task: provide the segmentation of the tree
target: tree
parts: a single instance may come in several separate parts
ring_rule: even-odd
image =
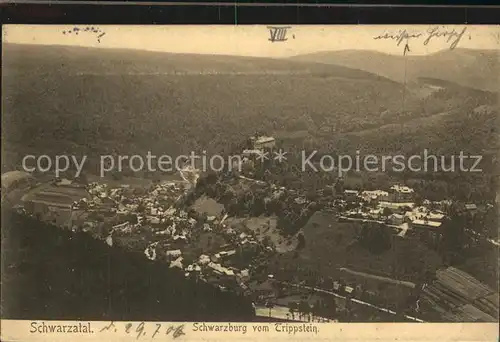
[[[272,241],[270,237],[266,235],[262,240],[262,244],[267,247],[268,246],[272,246]]]
[[[123,179],[123,174],[119,171],[113,171],[111,174],[113,180],[117,180],[118,181]]]
[[[323,196],[327,197],[331,197],[335,195],[335,191],[334,187],[328,186],[324,188],[323,192]]]
[[[414,198],[414,202],[416,206],[422,206],[423,202],[423,198],[420,194],[416,193],[418,194],[415,194]]]
[[[363,224],[361,231],[358,237],[358,240],[360,244],[374,254],[380,254],[390,249],[392,244],[391,242],[392,238],[390,233],[383,224],[375,223],[369,223]]]
[[[323,305],[323,304],[318,298],[313,306],[312,306],[311,310],[313,321],[315,317],[317,317],[321,316],[321,312]]]
[[[297,251],[302,249],[304,248],[306,244],[304,236],[302,233],[300,233],[297,235],[298,243],[296,249]]]
[[[465,232],[466,228],[466,221],[464,215],[452,209],[451,212],[451,216],[443,222],[442,229],[442,237],[440,247],[441,254],[447,263],[454,264],[458,262],[464,258],[464,253],[466,245],[469,243],[469,239]]]
[[[338,179],[334,187],[336,195],[337,194],[343,194],[344,190],[343,180],[339,179]]]
[[[309,305],[306,300],[301,300],[299,303],[298,308],[299,314],[303,317],[309,313],[310,309]]]
[[[319,197],[317,192],[313,190],[311,190],[307,192],[306,197],[309,201],[316,201],[318,198]]]
[[[146,206],[144,205],[145,204],[141,202],[141,204],[140,202],[137,208],[137,212],[142,213],[144,213],[146,210]]]
[[[78,177],[76,179],[77,182],[84,185],[88,185],[88,179],[85,173],[85,172],[82,171]]]
[[[271,317],[272,308],[274,308],[274,303],[271,302],[273,301],[267,301],[265,305],[269,310],[269,317]]]
[[[337,232],[335,235],[335,242],[337,246],[339,246],[343,240],[344,237],[342,233],[341,232]]]
[[[293,320],[294,318],[296,310],[297,312],[298,307],[296,302],[288,302],[288,306],[290,314],[292,318]]]
[[[383,210],[382,214],[384,214],[382,215],[388,217],[391,216],[393,214],[392,210],[389,208],[385,207]]]
[[[327,313],[327,317],[337,318],[337,303],[335,297],[332,297],[330,301],[327,301],[327,303],[325,313]]]
[[[136,224],[138,223],[138,219],[137,214],[130,213],[129,216],[128,214],[126,220],[132,224]]]

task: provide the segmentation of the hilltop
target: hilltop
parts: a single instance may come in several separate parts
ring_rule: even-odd
[[[425,56],[411,56],[407,57],[387,54],[379,52],[358,50],[328,51],[302,55],[292,57],[291,60],[313,62],[343,66],[375,73],[398,82],[404,82],[406,77],[406,82],[416,82],[422,77],[431,77],[456,83],[460,85],[495,92],[499,91],[499,55],[498,50],[477,50],[456,48],[452,50],[445,50]]]
[[[5,75],[8,76],[29,71],[36,74],[49,74],[52,68],[57,68],[59,73],[72,76],[79,75],[145,75],[164,74],[169,75],[204,74],[208,75],[233,74],[292,74],[297,73],[352,78],[350,79],[381,80],[390,82],[390,80],[372,73],[336,65],[328,66],[316,63],[303,63],[299,61],[261,57],[251,57],[213,54],[173,53],[131,49],[94,48],[58,45],[35,45],[6,43],[4,47],[4,62],[6,66]]]

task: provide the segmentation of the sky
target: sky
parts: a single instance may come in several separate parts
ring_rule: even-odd
[[[433,36],[427,44],[423,43],[430,35],[431,30],[437,33],[454,32],[459,33],[465,28],[465,32],[458,43],[458,48],[487,49],[500,49],[500,26],[469,26],[449,25],[445,26],[411,25],[291,25],[287,32],[287,40],[283,42],[270,42],[270,31],[266,25],[226,26],[132,25],[3,25],[3,42],[27,44],[64,45],[103,48],[123,48],[180,53],[216,54],[264,57],[285,57],[322,51],[355,50],[372,50],[392,54],[402,54],[407,41],[411,55],[425,55],[449,48],[456,36],[447,42],[449,36]],[[374,39],[374,37],[387,34],[393,36],[402,32],[419,36],[405,39],[398,45],[397,39]],[[96,32],[81,31],[92,26]],[[75,34],[75,27],[80,30],[78,35]]]

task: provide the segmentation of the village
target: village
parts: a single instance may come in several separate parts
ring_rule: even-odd
[[[289,320],[328,322],[368,315],[397,315],[395,311],[374,303],[375,298],[365,297],[366,292],[358,280],[333,279],[327,287],[304,281],[292,282],[271,271],[268,260],[303,249],[305,231],[301,229],[290,237],[284,237],[278,226],[278,222],[292,222],[291,217],[302,226],[319,207],[322,212],[332,212],[337,222],[372,223],[389,228],[395,238],[415,238],[426,243],[431,248],[436,248],[443,236],[441,227],[447,219],[447,210],[454,203],[449,200],[434,202],[426,200],[416,203],[415,190],[405,185],[395,184],[388,189],[364,190],[344,189],[319,205],[298,191],[239,174],[229,180],[203,185],[197,184],[200,175],[186,179],[157,182],[144,186],[117,183],[91,182],[85,185],[66,179],[57,179],[22,196],[17,210],[73,231],[86,232],[103,241],[111,247],[115,245],[142,252],[149,260],[167,263],[169,267],[183,273],[186,278],[213,284],[223,291],[236,292],[252,298],[257,315]],[[275,144],[273,137],[250,138],[253,149],[242,150],[247,161],[258,155],[257,151],[274,148]],[[401,314],[402,320],[423,321],[417,317],[422,286],[408,282],[412,296],[418,293],[412,304],[412,315]],[[472,203],[465,203],[462,210],[472,215],[488,209],[490,205],[480,207]],[[352,314],[356,305],[371,309],[369,313]],[[385,277],[367,275],[383,282],[403,282]],[[367,274],[346,269],[353,276]],[[498,247],[498,241],[489,239],[490,243]],[[485,296],[490,296],[490,292],[484,289]],[[273,210],[273,204],[280,207]]]

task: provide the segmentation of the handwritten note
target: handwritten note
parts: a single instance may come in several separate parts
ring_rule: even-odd
[[[136,339],[143,338],[153,339],[160,336],[170,336],[174,339],[178,338],[181,336],[185,335],[184,330],[184,324],[174,325],[167,325],[159,323],[147,323],[143,322],[132,324],[134,323],[112,322],[102,328],[99,332],[104,333],[104,332],[117,333],[123,331],[127,334],[134,335]]]
[[[287,32],[290,27],[280,27],[268,26],[269,31],[270,35],[269,41],[274,42],[283,42],[288,40],[288,38],[286,38]]]
[[[492,37],[493,37],[497,44],[500,44],[500,29],[497,31],[492,33]]]
[[[416,31],[410,32],[405,29],[396,31],[386,31],[383,33],[374,37],[373,40],[392,40],[396,42],[397,46],[401,45],[401,43],[405,42],[405,54],[407,51],[408,43],[413,40],[423,39],[423,45],[427,45],[432,41],[439,39],[443,39],[446,44],[450,44],[448,48],[452,49],[456,48],[463,37],[467,30],[467,26],[458,30],[454,28],[450,30],[444,27],[436,26],[435,27],[431,27],[424,31]]]
[[[98,43],[100,43],[102,38],[106,33],[100,29],[96,27],[92,26],[89,26],[84,28],[76,27],[71,28],[73,29],[67,30],[63,30],[62,33],[64,35],[75,35],[77,36],[81,34],[91,34],[95,36],[97,40]]]

